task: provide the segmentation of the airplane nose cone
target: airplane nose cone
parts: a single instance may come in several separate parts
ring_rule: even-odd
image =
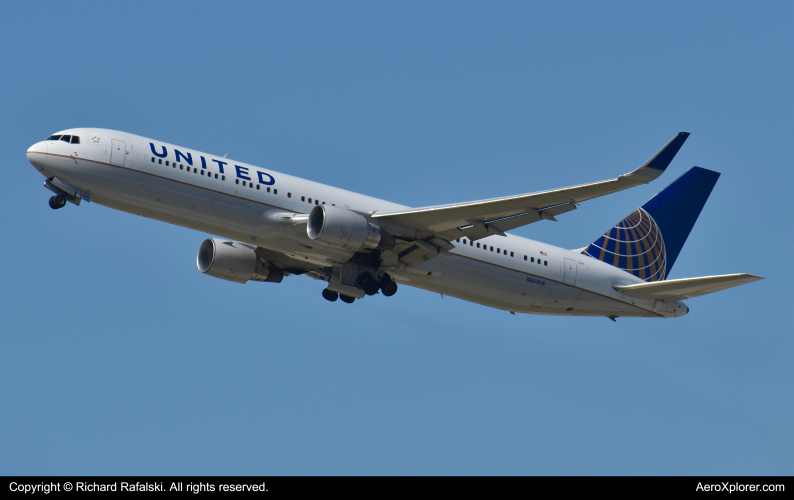
[[[27,158],[30,163],[37,169],[42,170],[44,166],[47,156],[47,147],[46,142],[40,142],[33,145],[28,149],[27,154]]]

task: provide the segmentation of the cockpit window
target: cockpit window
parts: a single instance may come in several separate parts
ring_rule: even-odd
[[[70,142],[71,136],[69,135],[63,135],[60,140],[68,143]]]
[[[71,144],[80,144],[80,137],[75,135],[71,137]]]
[[[59,135],[52,135],[54,136],[50,136],[47,140],[51,140],[56,141],[60,139],[62,137]]]

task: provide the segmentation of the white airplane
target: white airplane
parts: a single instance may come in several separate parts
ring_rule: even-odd
[[[196,263],[202,273],[233,282],[281,282],[286,275],[305,275],[324,282],[323,298],[350,303],[379,292],[388,297],[395,294],[400,283],[514,313],[617,317],[679,317],[690,311],[682,300],[762,279],[749,273],[666,280],[720,173],[694,166],[590,245],[572,251],[506,233],[514,228],[556,217],[577,207],[578,203],[652,181],[662,174],[690,134],[681,132],[640,168],[610,180],[547,191],[446,205],[411,208],[187,148],[115,130],[80,128],[61,131],[28,148],[27,159],[46,179],[44,185],[55,193],[49,203],[53,210],[85,201],[220,236],[202,241]]]

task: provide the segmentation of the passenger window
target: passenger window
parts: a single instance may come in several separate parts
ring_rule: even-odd
[[[527,257],[525,254],[524,259],[526,261],[527,261]]]
[[[206,174],[204,172],[202,169],[201,174],[202,176]]]
[[[71,136],[69,135],[63,135],[60,140],[68,143],[70,142]]]
[[[315,199],[315,205],[319,205],[319,201]]]
[[[305,196],[302,196],[301,199],[302,202],[305,202]]]
[[[531,257],[531,262],[534,263],[535,261],[534,257]]]
[[[457,242],[460,242],[460,239],[456,239]]]
[[[162,164],[162,159],[160,159],[158,160],[159,164]]]
[[[260,186],[261,185],[257,184],[256,189],[259,190],[260,190]]]
[[[288,192],[287,195],[288,198],[291,198],[291,192]]]
[[[271,188],[269,187],[267,187],[267,192],[270,193],[271,192]]]
[[[308,204],[309,202],[311,205],[312,201],[312,198],[309,198],[308,200]]]
[[[224,181],[225,181],[225,175],[220,176],[222,177],[221,180]]]
[[[243,179],[242,184],[245,188],[246,184],[246,181],[244,180]]]
[[[274,189],[274,194],[277,194],[277,189]]]
[[[511,250],[510,255],[512,257],[514,257],[514,254]]]
[[[470,246],[473,246],[474,245],[473,241],[470,240],[469,243]]]
[[[490,250],[492,252],[493,252],[493,248],[491,245]]]
[[[236,184],[239,184],[240,180],[239,182],[239,179],[237,179],[235,180]]]
[[[194,173],[198,173],[198,172],[197,168],[195,168],[193,169]]]
[[[79,136],[72,136],[71,140],[71,144],[80,144],[80,140]]]
[[[497,253],[500,253],[500,249],[498,247],[497,249]]]
[[[321,204],[325,205],[326,203],[324,200]]]
[[[166,160],[166,166],[169,166],[169,162],[170,161]]]
[[[155,159],[153,156],[151,159],[152,164],[153,163],[155,163]]]
[[[480,248],[480,244],[479,241],[476,245],[477,248]]]
[[[548,261],[544,261],[544,266],[547,266],[548,265]]]
[[[214,174],[214,178],[217,179],[218,179],[218,174],[216,174],[218,173]]]

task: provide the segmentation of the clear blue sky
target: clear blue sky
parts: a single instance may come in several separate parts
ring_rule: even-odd
[[[791,2],[309,2],[77,2],[12,2],[5,6],[0,42],[0,144],[7,157],[4,173],[0,359],[1,474],[794,474],[794,388],[791,266],[785,262],[792,246],[791,213],[794,55]],[[294,276],[279,284],[232,284],[202,275],[194,261],[204,234],[89,204],[52,211],[39,173],[26,162],[25,148],[59,129],[86,126],[125,130],[413,206],[471,200],[602,180],[635,169],[680,130],[693,133],[665,175],[653,184],[583,204],[578,211],[515,232],[570,249],[589,243],[693,164],[723,173],[672,272],[672,278],[743,272],[766,276],[762,282],[688,301],[692,313],[682,319],[658,320],[518,316],[407,287],[390,299],[381,295],[349,305],[322,300],[322,283]]]

